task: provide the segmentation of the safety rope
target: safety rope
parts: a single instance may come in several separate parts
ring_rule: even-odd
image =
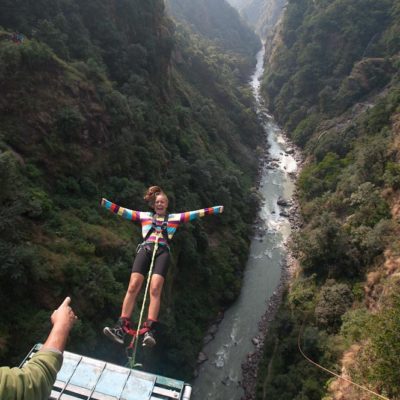
[[[151,279],[154,263],[155,257],[158,247],[158,242],[160,235],[159,233],[156,233],[156,238],[153,251],[152,256],[151,262],[147,278],[145,290],[141,309],[138,323],[138,327],[136,331],[134,331],[134,335],[132,339],[128,348],[129,349],[133,348],[132,356],[128,357],[129,363],[130,368],[134,368],[142,365],[140,364],[136,364],[136,357],[138,341],[139,335],[143,334],[143,333],[148,331],[150,329],[140,329],[142,323],[143,317],[147,296],[148,291]]]
[[[378,397],[385,400],[390,400],[390,399],[377,393],[346,378],[324,367],[310,359],[303,351],[301,348],[300,344],[300,340],[304,327],[304,321],[303,323],[298,336],[298,347],[300,352],[305,359],[312,364],[326,372],[353,385]]]

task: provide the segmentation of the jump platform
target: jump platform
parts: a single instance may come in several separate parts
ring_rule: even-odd
[[[64,359],[62,367],[57,376],[49,400],[165,400],[190,400],[192,389],[190,385],[185,382],[128,368],[69,352],[64,350]],[[27,356],[21,365],[22,366],[41,348],[42,344],[36,344]]]

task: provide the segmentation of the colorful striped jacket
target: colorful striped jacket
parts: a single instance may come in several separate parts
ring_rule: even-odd
[[[142,226],[142,236],[144,239],[151,228],[153,223],[154,213],[150,212],[136,211],[121,207],[114,203],[108,200],[103,198],[100,204],[108,210],[126,219],[133,221],[140,221]],[[168,214],[167,225],[167,229],[168,239],[171,240],[177,229],[180,224],[191,221],[209,214],[220,214],[223,210],[223,206],[215,206],[213,207],[180,213]],[[155,243],[157,234],[159,235],[158,243],[162,245],[168,245],[161,233],[164,221],[164,217],[156,216],[155,220],[156,224],[156,228],[147,239],[145,243]]]

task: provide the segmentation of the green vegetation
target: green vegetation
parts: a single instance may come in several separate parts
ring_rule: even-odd
[[[269,61],[263,85],[263,90],[270,108],[295,142],[302,147],[307,159],[298,182],[299,196],[304,226],[293,236],[292,249],[300,262],[301,268],[267,340],[257,390],[258,399],[332,399],[329,384],[330,377],[307,363],[297,352],[297,339],[300,333],[303,350],[308,356],[333,371],[340,372],[342,355],[346,352],[352,360],[346,367],[353,380],[392,399],[399,399],[399,351],[398,321],[400,313],[397,296],[399,263],[398,235],[400,231],[398,217],[399,161],[398,123],[400,112],[400,81],[398,71],[400,44],[393,36],[399,36],[400,17],[398,2],[390,0],[376,1],[289,1],[283,21],[282,41]],[[343,389],[345,398],[351,400],[361,398],[356,389]]]
[[[101,336],[102,327],[118,318],[136,246],[140,239],[139,228],[100,209],[99,200],[104,197],[131,209],[148,209],[142,198],[146,186],[159,184],[169,195],[172,210],[181,211],[219,204],[225,204],[224,216],[205,219],[182,228],[174,239],[172,262],[164,294],[158,357],[145,361],[154,371],[184,379],[190,378],[206,327],[219,310],[227,306],[238,294],[248,249],[248,237],[256,203],[251,193],[257,169],[256,146],[262,136],[252,105],[252,96],[237,70],[237,62],[250,66],[250,52],[226,53],[186,28],[176,27],[164,14],[163,0],[140,1],[129,0],[112,3],[102,0],[43,1],[26,4],[4,1],[1,11],[0,70],[1,82],[0,171],[0,298],[2,306],[0,321],[0,356],[2,364],[18,364],[33,343],[44,340],[49,324],[50,312],[64,296],[70,295],[80,320],[72,334],[69,349],[120,363],[126,362],[124,350],[117,352],[114,346]],[[15,31],[21,31],[27,39],[16,45],[7,38]]]
[[[196,33],[206,38],[214,45],[221,48],[223,52],[228,53],[236,57],[236,68],[241,72],[244,79],[248,77],[250,69],[254,63],[254,55],[261,46],[260,40],[251,29],[243,25],[236,10],[231,7],[223,0],[196,0],[192,1],[176,0],[167,0],[167,6],[173,16],[178,20],[187,24]],[[236,56],[241,55],[242,55],[242,60]]]
[[[227,0],[232,6],[239,10],[240,14],[255,30],[261,37],[265,37],[268,35],[269,31],[273,29],[277,21],[280,17],[284,6],[285,6],[286,2],[285,0],[275,0],[266,2],[263,0]]]

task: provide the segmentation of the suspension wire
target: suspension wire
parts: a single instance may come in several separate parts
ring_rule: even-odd
[[[324,367],[312,360],[305,354],[301,348],[300,344],[300,340],[304,327],[304,323],[303,321],[298,337],[298,348],[303,357],[309,362],[315,366],[332,375],[351,384],[380,398],[384,400],[392,400],[388,398],[373,391],[346,378]]]
[[[155,257],[158,247],[158,242],[160,235],[158,232],[156,235],[156,239],[153,250],[151,262],[147,278],[146,284],[140,315],[136,332],[131,341],[129,348],[133,347],[132,357],[130,357],[129,364],[132,369],[140,364],[136,364],[136,357],[138,342],[140,331],[140,326],[141,328],[144,312],[148,291],[150,284]]]

